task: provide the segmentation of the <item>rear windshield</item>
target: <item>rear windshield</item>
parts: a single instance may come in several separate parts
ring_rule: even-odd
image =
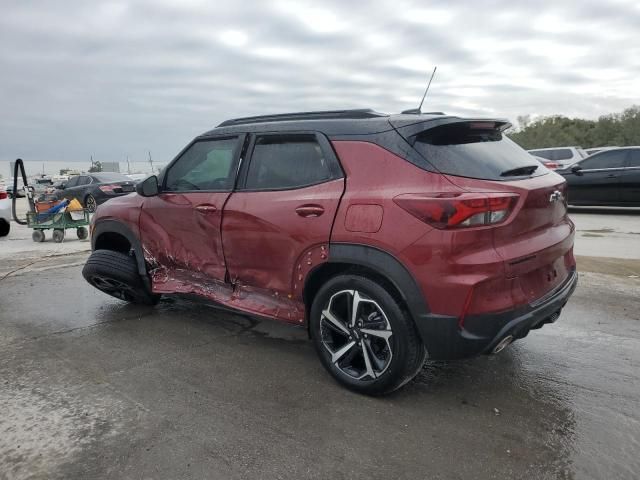
[[[93,177],[99,182],[118,182],[131,181],[130,178],[123,174],[112,172],[108,172],[110,173],[106,173],[94,174]]]
[[[493,180],[506,180],[524,176],[528,177],[540,175],[546,173],[546,169],[532,156],[498,130],[489,125],[469,123],[443,125],[430,129],[418,135],[414,146],[419,153],[438,170],[443,173],[457,176]]]

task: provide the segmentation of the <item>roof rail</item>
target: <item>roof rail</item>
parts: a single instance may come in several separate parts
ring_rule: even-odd
[[[219,124],[218,127],[231,126],[246,124],[298,120],[314,120],[337,119],[362,119],[383,117],[388,115],[369,109],[352,109],[350,110],[316,111],[279,114],[247,117],[233,119],[227,120]]]

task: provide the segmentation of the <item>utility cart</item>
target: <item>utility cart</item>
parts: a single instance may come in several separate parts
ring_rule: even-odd
[[[77,237],[82,240],[88,238],[88,231],[86,227],[89,225],[90,215],[87,209],[51,213],[41,212],[27,212],[27,226],[33,229],[32,238],[34,242],[43,242],[45,239],[45,230],[53,229],[52,237],[55,242],[60,243],[64,240],[65,234],[65,230],[75,228]]]

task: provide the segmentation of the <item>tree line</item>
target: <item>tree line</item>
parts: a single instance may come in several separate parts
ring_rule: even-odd
[[[517,118],[519,126],[508,131],[508,136],[525,149],[566,146],[580,146],[587,148],[606,146],[621,146],[640,145],[640,106],[633,106],[621,112],[602,116],[595,120],[588,120],[576,118],[570,118],[559,115],[541,118],[532,121],[529,115],[521,116]]]

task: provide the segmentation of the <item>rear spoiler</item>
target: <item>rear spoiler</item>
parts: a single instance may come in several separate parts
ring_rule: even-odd
[[[486,125],[488,128],[492,128],[503,132],[512,126],[511,123],[504,119],[478,118],[443,117],[427,118],[420,120],[416,119],[416,116],[411,116],[407,115],[399,118],[389,119],[390,123],[393,127],[401,136],[407,140],[427,130],[443,125],[466,124]],[[492,127],[487,124],[493,124]]]

